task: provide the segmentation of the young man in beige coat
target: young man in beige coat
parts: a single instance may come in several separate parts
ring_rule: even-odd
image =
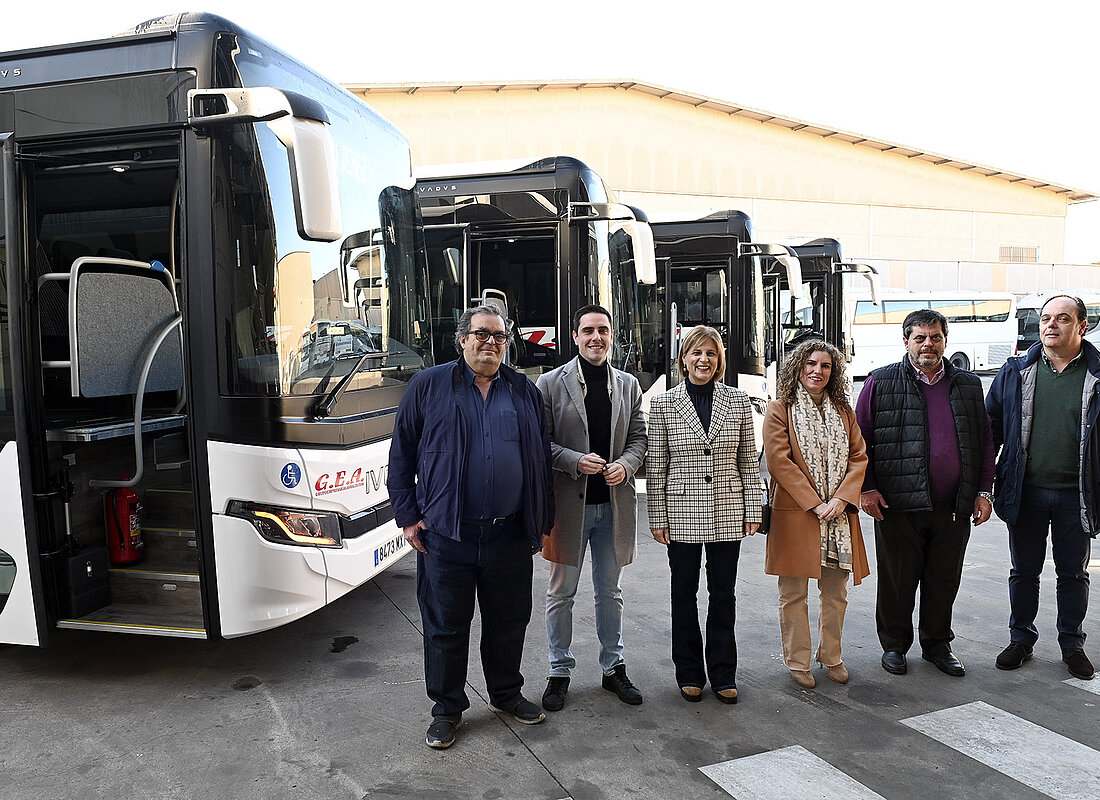
[[[623,657],[621,571],[634,558],[636,538],[636,502],[634,475],[644,462],[647,440],[638,380],[608,364],[613,335],[611,315],[606,309],[593,305],[580,308],[573,317],[573,339],[581,355],[561,367],[539,377],[537,385],[544,397],[551,438],[556,515],[553,530],[543,547],[543,556],[551,563],[546,610],[550,671],[542,706],[549,712],[563,709],[572,670],[577,664],[572,652],[572,611],[586,550],[591,546],[596,623],[604,688],[615,693],[624,704],[642,704],[643,697],[627,676]]]

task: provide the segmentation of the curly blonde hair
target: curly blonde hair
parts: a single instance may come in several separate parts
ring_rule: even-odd
[[[836,347],[820,339],[802,342],[789,354],[779,369],[777,377],[776,398],[787,405],[795,405],[800,373],[813,352],[825,352],[830,355],[833,364],[830,378],[824,390],[838,409],[851,411],[849,381],[846,371],[846,359]]]

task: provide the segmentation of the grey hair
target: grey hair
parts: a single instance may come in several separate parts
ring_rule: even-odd
[[[466,310],[461,316],[459,320],[454,342],[457,350],[462,351],[462,345],[461,340],[469,335],[471,331],[471,321],[473,316],[480,314],[486,314],[499,317],[504,325],[505,331],[510,332],[510,325],[508,320],[502,315],[498,309],[487,305],[481,305]]]

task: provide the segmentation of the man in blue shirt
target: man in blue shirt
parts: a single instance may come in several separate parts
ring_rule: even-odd
[[[390,454],[388,486],[396,522],[417,554],[417,595],[423,622],[427,695],[435,702],[425,743],[434,748],[449,748],[470,704],[465,692],[470,630],[476,600],[482,616],[481,657],[491,709],[524,724],[537,724],[546,718],[540,708],[523,697],[520,668],[524,639],[532,608],[532,556],[551,529],[554,514],[549,439],[541,394],[525,376],[501,364],[509,337],[505,320],[492,307],[482,306],[463,313],[455,340],[463,355],[458,361],[424,370],[412,379],[398,409]]]

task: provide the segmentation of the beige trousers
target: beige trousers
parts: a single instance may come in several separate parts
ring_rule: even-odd
[[[779,611],[784,663],[791,670],[808,671],[811,666],[811,639],[807,599],[809,578],[780,576],[778,580],[779,592]],[[847,582],[849,571],[823,566],[818,585],[820,597],[819,632],[819,644],[815,660],[826,666],[835,666],[841,663],[841,638],[847,602]]]

